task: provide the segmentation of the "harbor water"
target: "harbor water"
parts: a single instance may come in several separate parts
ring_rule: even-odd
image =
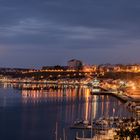
[[[70,129],[70,128],[76,120],[92,120],[96,120],[102,117],[130,117],[134,115],[125,107],[124,103],[120,101],[114,97],[110,96],[99,95],[91,96],[89,88],[84,86],[82,87],[74,86],[76,87],[65,87],[56,89],[52,89],[44,91],[43,90],[39,91],[33,90],[18,90],[8,85],[1,85],[0,90],[0,139],[3,140],[40,140],[38,139],[45,140],[74,140],[78,132],[79,137],[83,135],[83,130]],[[91,132],[87,129],[84,133],[85,136],[89,137]]]

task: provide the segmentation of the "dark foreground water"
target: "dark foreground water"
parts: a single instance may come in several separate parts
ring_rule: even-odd
[[[113,97],[109,96],[93,96],[93,101],[91,105],[91,96],[89,91],[86,87],[76,88],[70,88],[58,90],[52,90],[43,92],[35,91],[21,91],[6,87],[1,87],[0,90],[0,140],[59,140],[74,140],[77,131],[82,136],[82,131],[73,130],[69,128],[73,123],[74,121],[79,119],[90,120],[91,116],[91,108],[92,110],[92,118],[97,119],[104,116],[106,117],[113,116],[131,116],[132,114],[128,112],[123,103],[122,103],[117,99]],[[86,132],[85,135],[90,135],[90,132]]]

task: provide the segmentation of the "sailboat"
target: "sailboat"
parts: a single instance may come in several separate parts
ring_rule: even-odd
[[[93,129],[93,125],[92,114],[92,109],[93,99],[92,97],[91,104],[91,137],[89,138],[85,138],[83,134],[83,137],[79,137],[78,134],[75,139],[76,140],[93,140],[93,131],[92,133]]]

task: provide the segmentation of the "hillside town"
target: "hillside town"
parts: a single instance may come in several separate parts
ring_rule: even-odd
[[[73,85],[89,85],[96,77],[100,82],[100,86],[105,89],[110,90],[119,91],[120,93],[123,92],[126,94],[135,98],[140,98],[140,85],[139,87],[140,79],[140,65],[138,64],[126,65],[119,64],[113,65],[109,64],[95,65],[89,65],[83,64],[83,62],[79,60],[74,59],[67,61],[67,66],[62,66],[58,65],[54,66],[44,66],[40,69],[31,69],[11,68],[0,68],[0,80],[1,82],[14,83],[38,84],[43,84]],[[35,84],[34,89],[38,89]],[[42,86],[38,88],[40,89],[44,88]],[[26,86],[21,88],[27,88],[27,84]]]

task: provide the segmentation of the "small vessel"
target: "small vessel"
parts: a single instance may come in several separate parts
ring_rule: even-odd
[[[91,129],[92,128],[91,123],[87,120],[78,120],[74,122],[73,126],[69,127],[72,129]]]
[[[134,109],[137,113],[140,113],[140,104],[139,106],[135,106]]]
[[[92,133],[93,129],[93,125],[92,112],[92,103],[91,106],[91,121],[90,125],[91,137],[89,138],[85,138],[83,134],[83,137],[78,137],[80,136],[76,135],[75,140],[92,140],[93,138],[93,131]],[[87,120],[83,122],[86,124],[88,124]]]

